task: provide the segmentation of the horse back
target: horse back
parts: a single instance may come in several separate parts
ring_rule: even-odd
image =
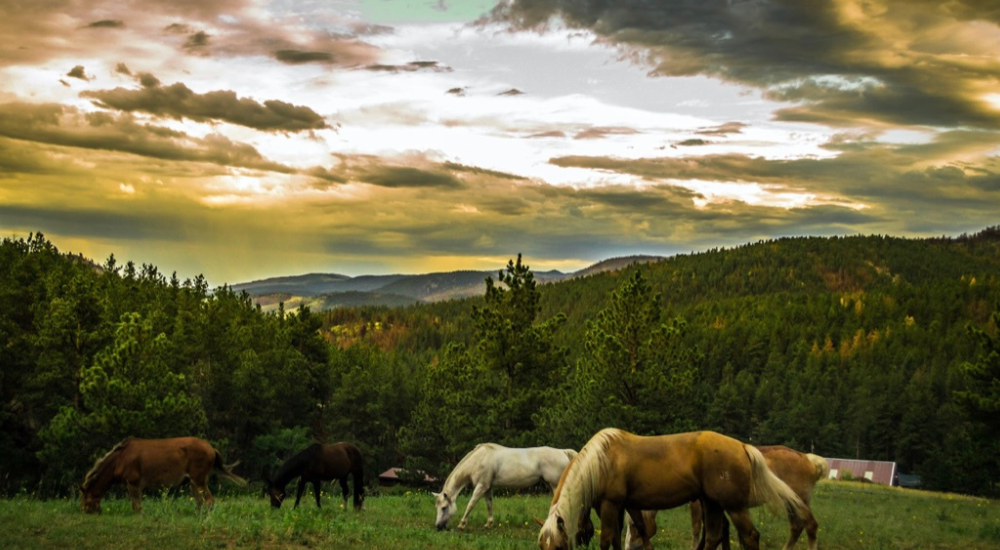
[[[804,503],[808,504],[817,479],[816,467],[806,454],[784,446],[758,446],[765,459],[766,464],[771,471],[784,482],[802,499]]]
[[[619,444],[609,450],[609,458],[621,475],[610,478],[605,490],[606,496],[614,500],[623,499],[628,506],[649,509],[665,509],[681,505],[697,497],[702,489],[700,477],[701,460],[697,450],[697,432],[649,437],[623,433]]]
[[[212,471],[216,457],[216,451],[207,441],[192,437],[164,439],[132,439],[122,452],[116,466],[116,477],[132,484],[136,484],[143,488],[150,487],[168,487],[178,484],[186,477],[194,479],[203,479]]]
[[[325,480],[341,478],[356,471],[361,465],[361,457],[360,450],[351,443],[341,443],[318,445],[316,455],[310,463],[309,470],[311,474]]]

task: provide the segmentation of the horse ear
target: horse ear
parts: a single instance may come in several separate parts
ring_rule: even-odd
[[[533,520],[541,526],[544,526],[545,524],[544,520],[541,519],[535,516],[532,516]]]
[[[434,492],[430,493],[436,498],[440,497],[441,495],[441,493]]]

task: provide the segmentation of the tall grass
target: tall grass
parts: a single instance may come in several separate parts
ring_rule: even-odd
[[[80,512],[78,500],[39,500],[26,496],[0,501],[0,548],[118,549],[261,548],[361,548],[378,550],[453,549],[505,550],[535,548],[538,528],[531,517],[545,517],[550,499],[549,495],[494,497],[495,527],[487,529],[485,503],[480,503],[470,517],[470,528],[465,531],[435,531],[433,499],[426,491],[406,492],[367,498],[362,513],[342,508],[338,489],[336,498],[325,494],[321,510],[309,499],[293,510],[288,502],[281,510],[272,510],[264,498],[220,495],[213,510],[199,512],[190,496],[145,495],[142,514],[134,514],[127,498],[105,499],[103,515],[89,516]],[[824,550],[855,549],[1000,549],[1000,508],[996,501],[952,495],[886,488],[869,484],[821,482],[813,498],[813,510],[820,524],[820,545]],[[658,519],[661,531],[651,540],[657,549],[687,548],[690,541],[689,517],[686,509],[661,512]],[[756,508],[751,514],[762,535],[762,548],[780,548],[788,537],[788,521]],[[467,496],[460,499],[460,513],[464,512]],[[805,534],[796,547],[806,549]]]

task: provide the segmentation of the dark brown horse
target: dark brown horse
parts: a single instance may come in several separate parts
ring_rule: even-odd
[[[348,476],[353,474],[354,492],[354,508],[358,510],[362,509],[364,492],[363,457],[359,448],[351,443],[339,443],[327,445],[314,443],[283,463],[272,480],[265,477],[265,491],[270,497],[272,507],[279,508],[286,496],[286,486],[294,478],[299,477],[295,506],[297,507],[308,483],[313,483],[317,507],[320,507],[320,486],[322,482],[337,479],[342,489],[345,509],[349,492]]]
[[[132,502],[133,511],[141,511],[141,492],[147,488],[169,488],[177,485],[185,479],[190,479],[197,506],[201,508],[203,500],[210,508],[214,502],[214,497],[206,484],[213,469],[221,476],[243,486],[247,484],[244,479],[232,473],[231,468],[236,465],[223,466],[220,454],[206,441],[192,436],[168,439],[141,439],[127,438],[98,460],[87,474],[80,488],[82,496],[82,507],[86,513],[99,513],[101,509],[100,502],[111,486],[118,483],[124,483]]]
[[[796,543],[804,528],[808,536],[810,550],[816,550],[818,525],[809,507],[812,493],[817,481],[825,477],[829,472],[829,466],[825,458],[812,454],[806,454],[784,446],[758,446],[770,470],[787,484],[800,498],[806,506],[804,523],[790,516],[790,537],[783,550],[790,550]],[[690,504],[692,527],[692,550],[697,550],[701,539],[703,524],[703,509],[700,501],[695,501]],[[630,522],[626,547],[630,550],[637,550],[644,547],[641,534],[634,522]],[[655,521],[656,510],[646,510],[641,513],[646,539],[653,536],[657,529]],[[724,526],[724,533],[722,544],[724,550],[729,550],[728,521]]]
[[[662,436],[644,437],[615,429],[606,429],[597,433],[584,447],[563,473],[538,538],[541,550],[565,549],[577,544],[581,528],[593,507],[599,507],[601,524],[600,548],[604,550],[613,545],[616,550],[621,549],[621,522],[625,511],[635,518],[642,509],[668,509],[699,499],[705,500],[706,549],[713,550],[720,544],[726,512],[736,525],[742,545],[751,550],[759,549],[759,533],[751,522],[747,509],[751,501],[763,502],[776,509],[789,512],[804,519],[804,505],[799,497],[767,468],[763,456],[756,448],[720,434],[706,431]]]

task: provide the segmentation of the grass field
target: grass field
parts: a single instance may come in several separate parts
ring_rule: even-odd
[[[363,513],[340,509],[340,498],[327,495],[321,511],[306,497],[296,511],[287,505],[279,511],[272,510],[264,498],[220,495],[213,511],[198,514],[191,498],[147,494],[142,515],[132,513],[128,499],[110,498],[103,501],[104,514],[91,517],[80,512],[78,500],[40,500],[24,497],[0,500],[0,548],[24,550],[38,548],[81,549],[143,549],[164,550],[198,548],[216,549],[231,548],[362,548],[376,550],[433,549],[469,549],[492,550],[536,548],[537,527],[531,516],[544,517],[550,500],[549,495],[495,497],[496,527],[485,529],[486,510],[483,502],[472,512],[468,531],[434,531],[433,498],[425,491],[395,493],[367,498]],[[1000,502],[975,498],[841,482],[821,482],[814,495],[813,510],[820,524],[819,545],[824,550],[857,549],[1000,549]],[[657,550],[689,548],[689,518],[686,508],[660,513],[661,530],[652,541]],[[781,548],[787,537],[787,522],[757,508],[751,513],[762,534],[762,548]],[[459,501],[460,513],[467,502],[468,491]],[[796,548],[807,549],[804,534]]]

